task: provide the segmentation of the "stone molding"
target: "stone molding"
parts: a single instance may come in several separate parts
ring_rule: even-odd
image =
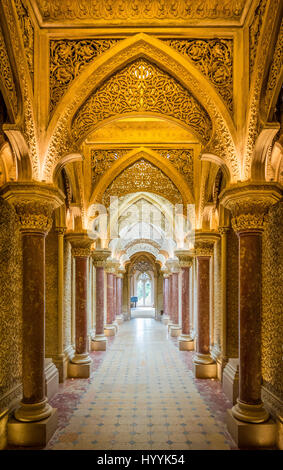
[[[21,232],[26,233],[36,233],[47,234],[51,229],[53,221],[52,215],[54,210],[63,204],[65,197],[61,190],[50,184],[29,182],[9,182],[2,187],[0,191],[0,195],[11,204],[14,208],[18,217]]]
[[[278,183],[267,183],[261,184],[247,182],[249,183],[239,183],[236,185],[232,185],[220,194],[220,201],[224,207],[231,211],[232,215],[232,226],[235,232],[238,233],[252,231],[262,232],[264,228],[270,206],[274,204],[280,200],[282,196],[282,186]]]

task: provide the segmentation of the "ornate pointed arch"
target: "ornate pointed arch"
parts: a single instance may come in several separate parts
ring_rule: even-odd
[[[45,162],[44,175],[47,180],[52,179],[52,172],[59,159],[67,153],[74,152],[76,146],[80,143],[74,141],[71,130],[71,125],[75,115],[94,90],[98,89],[104,82],[119,70],[138,58],[143,58],[154,64],[169,75],[193,96],[213,121],[212,135],[209,144],[213,144],[214,151],[224,159],[231,168],[231,173],[238,177],[238,164],[235,147],[235,128],[229,112],[218,94],[205,76],[187,59],[164,42],[142,33],[122,41],[100,56],[86,68],[74,82],[58,106],[50,122],[47,133],[45,152]]]
[[[112,166],[103,176],[95,187],[90,200],[90,205],[94,203],[101,202],[103,194],[108,187],[114,180],[114,179],[129,167],[140,160],[143,159],[149,162],[165,174],[178,190],[181,196],[182,196],[183,204],[193,203],[194,199],[190,189],[186,181],[169,161],[165,161],[160,155],[153,151],[142,147],[132,150],[115,162]]]

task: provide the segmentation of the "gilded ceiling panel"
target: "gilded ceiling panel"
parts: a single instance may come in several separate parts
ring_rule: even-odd
[[[166,39],[165,42],[170,46],[189,59],[211,82],[225,102],[231,112],[233,109],[233,40],[227,39],[186,39],[182,40],[178,39]]]
[[[129,152],[129,149],[119,149],[107,150],[101,149],[103,150],[97,150],[91,149],[91,159],[92,177],[92,181],[94,185],[98,182],[102,175],[111,167],[113,163],[124,155]]]
[[[185,123],[199,136],[200,140],[206,143],[210,140],[212,132],[212,123],[209,116],[205,110],[189,91],[182,86],[179,82],[155,65],[144,59],[138,59],[119,71],[111,77],[89,97],[76,114],[72,124],[72,134],[76,140],[84,139],[91,130],[94,125],[110,117],[135,112],[141,113],[146,112],[156,113],[173,117]]]
[[[68,88],[73,81],[94,59],[102,54],[116,44],[120,40],[116,39],[93,39],[75,40],[66,39],[62,40],[50,40],[50,111],[51,113],[57,104],[66,92]]]
[[[99,24],[103,23],[120,25],[124,23],[129,24],[157,24],[166,22],[171,25],[184,24],[191,20],[214,20],[240,21],[245,6],[246,0],[134,0],[71,0],[67,1],[53,0],[37,0],[37,2],[41,15],[44,22],[60,22],[68,20],[73,23],[77,23],[94,20]]]
[[[116,196],[120,197],[131,193],[143,191],[146,192],[151,192],[162,196],[166,195],[167,199],[174,204],[182,204],[182,198],[178,190],[171,180],[159,169],[144,159],[141,159],[130,166],[114,179],[103,194],[102,200],[102,204],[108,206],[110,202],[110,196]]]

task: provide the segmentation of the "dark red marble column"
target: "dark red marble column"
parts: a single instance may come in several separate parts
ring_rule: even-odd
[[[189,300],[190,278],[190,267],[182,267],[182,334],[185,335],[190,335],[190,304]]]
[[[173,293],[172,288],[172,282],[173,278],[171,273],[168,279],[168,313],[170,321],[171,322],[173,322],[173,318],[172,305],[172,297]]]
[[[165,275],[163,282],[163,316],[168,316],[169,314],[168,302],[169,286],[169,279],[168,275]]]
[[[210,309],[210,257],[199,256],[197,257],[198,271],[198,295],[197,299],[198,303],[197,328],[197,344],[196,349],[197,355],[203,356],[208,356],[210,351],[209,323],[210,319],[209,317]]]
[[[178,273],[173,273],[172,276],[172,321],[174,325],[178,325],[179,323],[178,312],[179,314],[178,308],[179,310],[179,302],[178,283]]]
[[[115,321],[117,312],[117,279],[115,274],[113,274],[113,302],[112,319],[112,324]]]
[[[112,324],[113,312],[113,274],[108,272],[107,273],[107,325],[111,325]]]
[[[120,274],[120,276],[117,277],[117,315],[120,316],[122,315],[122,302],[123,284],[123,279]]]
[[[76,318],[75,322],[76,328],[76,342],[75,340],[76,348],[76,356],[88,355],[88,351],[87,320],[87,265],[88,257],[76,256],[75,259],[75,300]]]
[[[96,335],[104,335],[104,268],[102,267],[96,267]]]

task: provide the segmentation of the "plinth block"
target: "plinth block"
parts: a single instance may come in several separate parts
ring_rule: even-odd
[[[75,364],[70,362],[68,366],[68,377],[71,378],[89,378],[90,376],[91,367],[91,363],[85,364]]]
[[[194,340],[188,341],[180,339],[179,340],[179,350],[182,351],[190,351],[194,350]]]
[[[94,351],[106,351],[107,342],[106,338],[105,340],[92,340],[91,343],[91,350]]]
[[[194,363],[193,365],[194,375],[196,378],[205,379],[212,378],[216,378],[217,376],[217,367],[216,363],[206,364],[198,364]]]
[[[231,410],[227,410],[226,420],[228,432],[229,432],[239,448],[250,448],[248,449],[257,448],[273,448],[276,443],[276,426],[275,422],[271,419],[263,423],[256,424],[252,423],[244,422],[237,420],[233,415]]]
[[[179,337],[181,333],[182,330],[181,327],[172,325],[170,328],[170,336],[173,337]]]
[[[9,419],[7,427],[8,440],[8,444],[16,446],[31,447],[45,447],[46,445],[53,435],[57,428],[57,409],[52,409],[51,415],[47,418],[43,420],[35,422],[23,422],[17,421],[13,416]]]
[[[115,336],[116,332],[116,330],[115,326],[108,326],[110,327],[105,327],[104,330],[104,335],[108,337],[109,336]]]

